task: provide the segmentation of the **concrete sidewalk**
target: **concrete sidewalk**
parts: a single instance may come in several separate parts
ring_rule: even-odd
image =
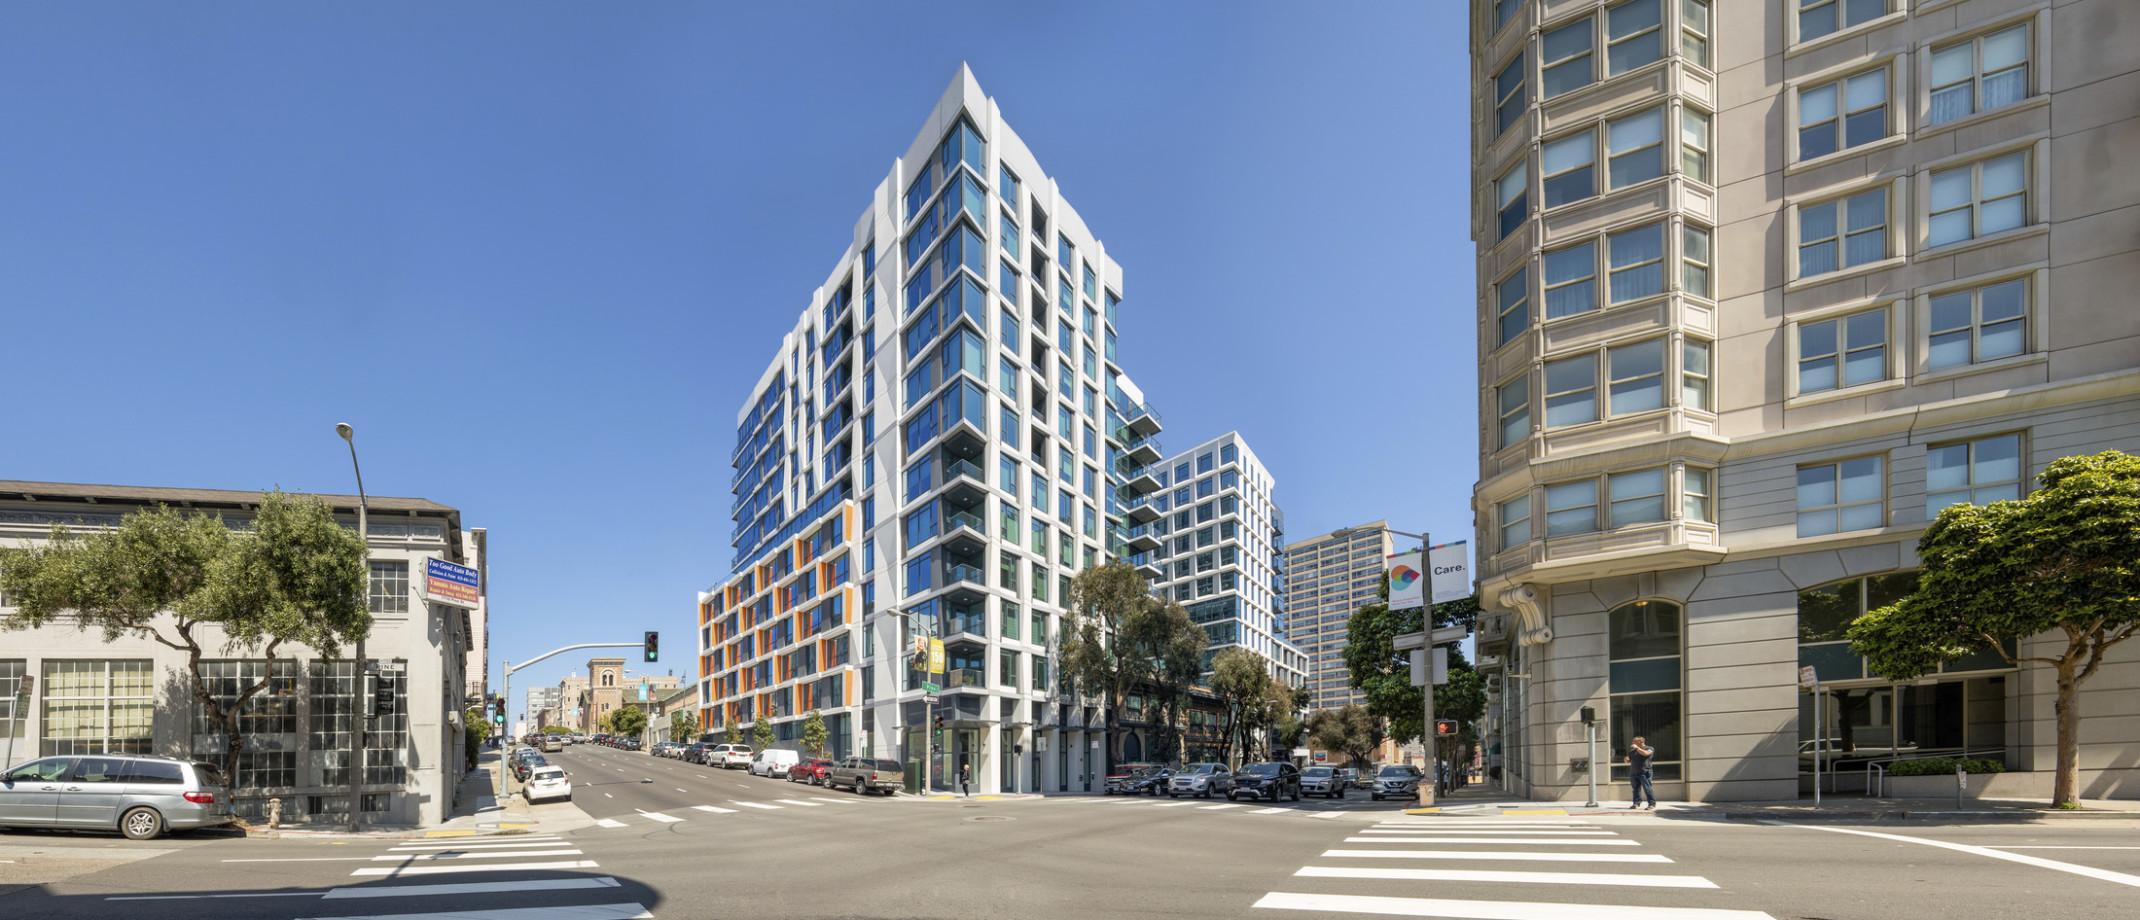
[[[1953,798],[1871,798],[1863,796],[1827,796],[1818,805],[1809,797],[1796,800],[1716,802],[1660,802],[1654,811],[1641,811],[1625,806],[1627,787],[1622,784],[1608,791],[1601,787],[1598,806],[1587,806],[1580,802],[1523,800],[1482,784],[1438,797],[1435,809],[1407,808],[1406,814],[1455,816],[1489,814],[1620,815],[1640,814],[1668,817],[1710,816],[1737,819],[1807,820],[1838,818],[1936,819],[1940,818],[2022,820],[2047,819],[2140,819],[2140,800],[2082,800],[2078,809],[2055,809],[2048,799],[1964,799],[1958,808]]]
[[[555,806],[531,807],[520,795],[504,796],[503,750],[486,750],[479,755],[477,769],[465,775],[456,788],[454,809],[448,820],[436,825],[365,825],[361,832],[352,832],[340,825],[293,825],[276,828],[260,825],[242,825],[247,836],[275,838],[407,838],[452,837],[573,830],[594,823],[566,802],[561,810]]]

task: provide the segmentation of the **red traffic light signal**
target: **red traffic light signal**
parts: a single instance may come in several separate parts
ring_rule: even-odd
[[[1436,722],[1436,735],[1443,737],[1453,737],[1458,733],[1457,722],[1456,720],[1443,719]]]

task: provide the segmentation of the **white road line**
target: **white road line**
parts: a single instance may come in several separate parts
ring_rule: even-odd
[[[1331,819],[1341,817],[1346,812],[1331,811],[1319,813],[1309,815],[1310,818],[1323,819]]]
[[[1253,905],[1260,908],[1482,920],[1775,920],[1767,913],[1743,910],[1641,906],[1613,906],[1569,903],[1405,898],[1270,892]]]
[[[1218,810],[1245,807],[1237,803],[1226,803],[1204,806],[1200,806],[1200,810]]]
[[[326,899],[405,897],[425,897],[449,895],[530,891],[547,891],[621,887],[621,883],[611,877],[594,878],[545,879],[482,883],[452,883],[446,884],[370,887],[347,887],[328,890],[322,897]]]
[[[1387,868],[1327,867],[1308,866],[1295,873],[1299,877],[1385,879],[1390,880],[1589,885],[1639,887],[1716,889],[1718,885],[1702,877],[1687,875],[1658,875],[1490,870],[1455,870]]]
[[[804,807],[822,807],[822,803],[813,801],[808,801],[793,799],[778,799],[773,801]]]
[[[1518,828],[1598,828],[1602,826],[1583,822],[1552,821],[1445,820],[1418,820],[1414,821],[1379,821],[1373,826],[1388,828],[1468,828],[1493,827]]]
[[[613,798],[613,794],[605,792],[604,795],[608,798]]]
[[[812,796],[813,801],[837,804],[855,804],[854,800],[848,799],[838,799]]]
[[[270,863],[293,862],[332,861],[369,861],[370,857],[329,857],[325,858],[261,858],[239,859],[223,859],[223,863]]]
[[[390,854],[372,857],[372,861],[429,861],[496,858],[523,858],[539,856],[584,855],[582,850],[567,847],[547,850],[521,850],[502,852],[458,852]]]
[[[1791,825],[1813,830],[1857,835],[1926,845],[2069,873],[2133,887],[2140,887],[2140,878],[2132,875],[1976,846],[1922,838],[1842,828],[1805,825]],[[1785,822],[1763,821],[1768,824],[1785,826]]]
[[[2003,850],[2020,849],[2066,849],[2089,850],[2129,850],[2140,849],[2140,847],[2128,846],[2085,846],[2071,845],[2067,846],[2037,845],[2030,846],[2018,845],[1994,845],[1990,848]]]
[[[492,871],[562,870],[593,868],[599,866],[594,860],[566,860],[550,862],[490,864],[395,866],[363,868],[352,872],[353,876],[393,876]]]
[[[664,823],[678,823],[685,820],[662,813],[642,811],[638,812],[644,817]]]
[[[1281,807],[1266,807],[1268,808],[1255,809],[1250,812],[1252,814],[1274,814],[1281,813],[1291,810]]]
[[[698,778],[702,779],[706,779],[711,778],[706,775],[702,774],[693,774]]]
[[[1194,805],[1194,801],[1180,802],[1158,803],[1151,807],[1180,807]]]
[[[752,788],[747,784],[738,783],[734,785],[736,785],[740,788]]]
[[[1499,861],[1592,862],[1636,863],[1671,863],[1670,859],[1661,855],[1649,854],[1553,853],[1531,853],[1476,851],[1423,851],[1401,850],[1333,849],[1321,854],[1327,858],[1368,858],[1443,859]]]
[[[555,839],[541,842],[511,843],[432,844],[412,844],[393,848],[390,852],[503,849],[522,849],[566,846],[570,844]]]
[[[643,905],[633,902],[611,904],[545,907],[504,910],[487,910],[435,912],[412,914],[374,915],[358,917],[318,918],[318,920],[629,920],[654,917]]]
[[[1485,837],[1453,837],[1345,837],[1345,843],[1370,843],[1379,844],[1402,843],[1460,844],[1475,845],[1550,845],[1554,846],[1589,845],[1638,846],[1636,841],[1624,838],[1613,838],[1553,839],[1549,840]]]
[[[613,828],[620,828],[629,826],[626,823],[608,818],[601,818],[596,821],[598,826]]]
[[[730,803],[746,807],[769,810],[779,810],[782,806],[753,802],[749,802],[736,800]]]
[[[686,789],[680,787],[676,787],[675,790],[681,793],[687,793]]]
[[[694,809],[718,814],[737,813],[737,809],[730,809],[707,805],[700,805],[696,806],[692,806]]]
[[[1591,830],[1561,829],[1513,829],[1465,828],[1455,832],[1459,833],[1504,836],[1524,836],[1545,838],[1574,836],[1579,837],[1618,836],[1612,831],[1603,829]],[[1366,834],[1377,834],[1395,837],[1426,835],[1451,832],[1429,828],[1366,828],[1359,832]]]

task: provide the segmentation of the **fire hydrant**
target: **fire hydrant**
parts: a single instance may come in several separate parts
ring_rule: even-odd
[[[280,797],[271,797],[268,801],[268,827],[273,828],[279,828],[281,819],[282,806]]]

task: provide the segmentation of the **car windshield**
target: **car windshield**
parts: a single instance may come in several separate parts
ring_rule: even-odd
[[[1277,763],[1265,763],[1248,766],[1241,771],[1243,775],[1258,776],[1272,776],[1280,773],[1281,765]]]
[[[551,767],[536,770],[533,774],[535,780],[561,779],[565,776],[564,772],[561,768]]]
[[[1206,775],[1216,773],[1220,765],[1211,763],[1200,763],[1196,764],[1191,764],[1184,768],[1183,772],[1187,774],[1196,775]]]
[[[1413,774],[1409,767],[1397,766],[1386,766],[1381,769],[1379,776],[1386,779],[1395,779],[1410,778]]]
[[[221,768],[212,764],[195,761],[192,765],[199,780],[204,786],[219,787],[226,785]]]
[[[1314,778],[1328,778],[1334,775],[1335,771],[1331,768],[1327,767],[1311,767],[1303,772],[1303,777]]]

